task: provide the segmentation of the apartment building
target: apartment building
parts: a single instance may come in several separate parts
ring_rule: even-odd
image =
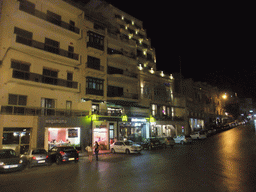
[[[85,121],[80,121],[81,117],[85,117],[89,113],[80,102],[81,84],[82,80],[79,71],[81,60],[80,48],[78,43],[82,36],[82,31],[78,26],[82,21],[83,15],[83,11],[63,1],[47,0],[1,0],[0,59],[0,72],[1,76],[0,85],[0,104],[1,108],[0,123],[0,147],[11,147],[22,153],[30,147],[43,147],[47,149],[57,143],[70,143],[73,145],[78,145],[86,138],[87,132],[87,125]]]
[[[210,85],[206,83],[199,82],[195,82],[191,79],[182,79],[182,88],[184,97],[186,104],[186,116],[189,123],[189,127],[187,131],[189,133],[198,130],[205,129],[209,128],[209,126],[220,123],[223,123],[227,117],[225,116],[224,112],[224,108],[225,102],[221,96],[221,93],[219,89]]]

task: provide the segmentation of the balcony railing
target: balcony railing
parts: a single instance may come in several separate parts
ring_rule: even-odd
[[[84,116],[89,115],[89,111],[77,110],[58,109],[54,108],[44,108],[38,107],[20,106],[7,105],[3,106],[0,106],[1,108],[0,114],[11,115],[21,115],[38,116]]]
[[[25,12],[36,17],[44,20],[49,22],[53,24],[61,27],[68,30],[78,34],[80,33],[80,29],[70,24],[60,20],[56,20],[56,19],[50,16],[45,13],[42,12],[35,9],[32,10],[27,8],[27,6],[24,6],[21,0],[20,5],[19,10],[20,8],[20,10]]]
[[[71,58],[69,59],[79,60],[79,54],[74,54],[76,53],[71,52],[51,46],[47,44],[30,39],[27,38],[16,34],[16,42],[19,43],[32,47],[49,52],[66,57]]]
[[[137,101],[138,97],[138,94],[133,93],[129,93],[123,92],[125,93],[113,94],[114,93],[108,94],[108,97],[118,97],[130,99],[136,99]]]
[[[48,76],[45,76],[40,74],[23,71],[18,71],[20,70],[13,69],[13,72],[12,77],[15,78],[30,81],[36,82],[53,85],[66,87],[69,88],[78,89],[78,82],[70,81],[62,79],[52,77]]]

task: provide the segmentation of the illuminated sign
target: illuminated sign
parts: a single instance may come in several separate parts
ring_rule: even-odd
[[[134,122],[146,122],[146,119],[144,119],[132,118],[131,121]]]

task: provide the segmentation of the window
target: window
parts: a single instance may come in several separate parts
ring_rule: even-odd
[[[71,31],[75,31],[75,22],[71,20],[70,21],[69,25],[70,23],[69,28]]]
[[[107,95],[109,97],[123,97],[123,88],[121,87],[112,86],[108,86],[108,90]]]
[[[156,104],[152,104],[152,116],[156,116],[157,114],[157,105]]]
[[[29,72],[30,70],[30,65],[28,64],[23,63],[19,61],[11,61],[11,68],[16,69],[21,71],[25,71]]]
[[[35,4],[28,1],[20,1],[20,10],[22,10],[30,14],[34,15],[35,13]]]
[[[100,59],[90,56],[88,56],[87,61],[87,67],[94,69],[100,70]]]
[[[57,80],[58,74],[58,73],[59,72],[48,69],[43,69],[43,73],[42,82],[48,84],[57,85],[58,83],[58,78]]]
[[[55,99],[43,98],[41,100],[42,114],[45,115],[55,115],[55,111],[54,109],[56,105],[56,103]]]
[[[21,95],[9,94],[8,104],[11,105],[19,105],[26,106],[27,102],[27,96]]]
[[[12,106],[6,108],[6,112],[12,114],[24,114],[25,109],[24,107],[20,107],[21,106],[26,106],[27,104],[27,96],[21,95],[9,94],[8,100],[8,104],[11,105],[16,105],[12,107]],[[14,107],[16,106],[20,106],[18,107]]]
[[[52,53],[59,54],[59,42],[48,38],[45,38],[45,50]]]
[[[14,27],[14,32],[16,35],[16,42],[27,45],[31,46],[32,45],[32,41],[33,33],[19,28],[18,27]]]
[[[23,63],[19,61],[11,61],[11,68],[15,69],[13,71],[13,78],[16,78],[25,80],[29,80],[30,76],[30,72],[29,74],[30,69],[30,65],[28,64]]]
[[[86,86],[86,94],[100,95],[103,96],[103,87],[104,81],[103,79],[99,79],[90,77],[87,77]]]
[[[52,12],[48,10],[47,11],[47,21],[48,21],[52,23],[57,25],[61,25],[61,16]]]
[[[87,34],[89,38],[88,40],[87,47],[91,47],[104,51],[104,36],[102,36],[96,33],[92,32],[89,31]]]
[[[74,58],[74,47],[72,46],[68,46],[68,57],[70,58]]]

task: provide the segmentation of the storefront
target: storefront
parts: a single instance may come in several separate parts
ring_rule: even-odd
[[[29,116],[9,115],[1,115],[0,118],[0,148],[7,149],[11,149],[15,150],[17,154],[22,154],[29,149],[32,148],[36,147],[37,131],[37,122],[38,118],[35,116]]]
[[[204,120],[202,119],[193,118],[189,118],[189,124],[191,128],[191,131],[194,131],[204,129]]]
[[[108,125],[107,121],[94,121],[93,124],[93,130],[92,141],[94,145],[95,141],[97,141],[100,146],[100,149],[105,150],[109,149],[109,132]]]
[[[152,125],[150,127],[151,137],[173,137],[177,135],[177,130],[176,125],[172,124],[174,123],[161,121],[157,121],[150,124]]]
[[[83,149],[90,143],[92,138],[91,137],[92,134],[91,129],[91,118],[85,117],[39,117],[38,130],[37,135],[38,133],[37,146],[39,148],[43,148],[47,150],[48,150],[55,146],[64,146],[62,145],[72,146]]]
[[[80,127],[71,127],[67,128],[59,127],[49,127],[45,128],[45,140],[48,142],[45,142],[45,149],[50,149],[55,146],[66,145],[71,146],[80,147]]]
[[[119,122],[119,139],[121,140],[126,139],[131,140],[137,142],[142,141],[143,139],[148,137],[149,135],[146,130],[149,125],[149,124],[145,118],[130,118],[125,122]]]

